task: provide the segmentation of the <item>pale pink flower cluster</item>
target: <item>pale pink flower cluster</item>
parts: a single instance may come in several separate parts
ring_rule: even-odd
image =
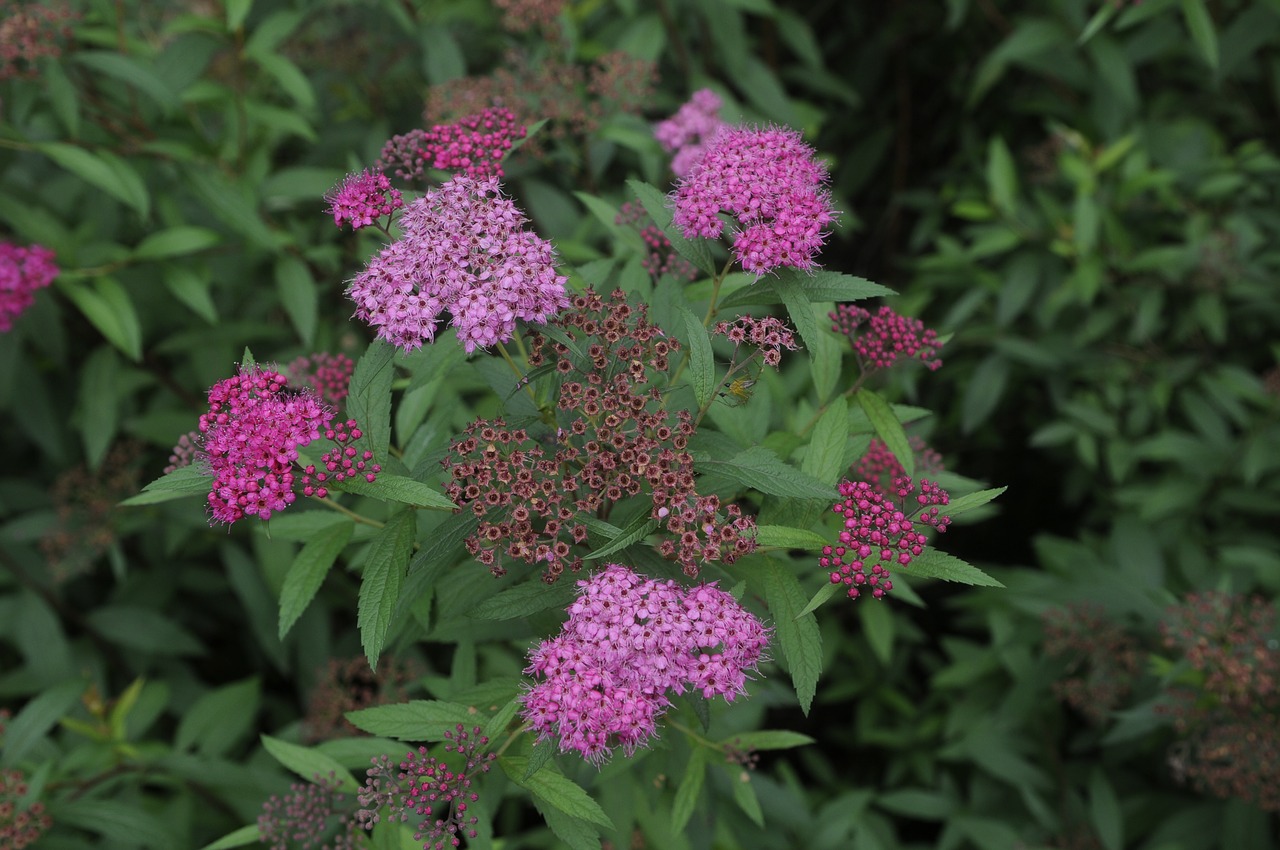
[[[568,304],[564,277],[555,271],[556,254],[551,244],[525,228],[526,218],[511,200],[502,196],[497,178],[480,180],[458,175],[408,206],[398,221],[404,236],[383,249],[349,285],[346,292],[356,305],[355,315],[375,328],[379,337],[409,352],[433,340],[442,315],[447,310],[467,352],[513,339],[516,320],[541,323]]]
[[[577,585],[583,589],[569,609],[570,617],[559,635],[543,642],[532,652],[526,672],[540,680],[525,694],[523,715],[542,738],[558,738],[560,751],[575,751],[591,762],[602,763],[617,746],[629,755],[656,733],[656,722],[670,704],[669,692],[699,691],[706,699],[721,694],[728,701],[745,692],[746,673],[756,667],[767,645],[770,631],[732,597],[711,583],[685,589],[673,581],[647,579],[616,563]]]
[[[831,196],[825,188],[828,171],[794,129],[774,127],[758,128],[726,125],[718,130],[707,143],[705,153],[679,183],[674,194],[674,222],[686,238],[719,238],[725,228],[719,213],[727,213],[738,221],[732,238],[734,255],[744,270],[759,275],[784,267],[810,270],[834,220]]]
[[[764,363],[777,369],[780,365],[782,349],[793,350],[798,349],[794,333],[779,319],[775,317],[758,318],[750,316],[741,316],[732,322],[721,321],[712,328],[712,333],[725,336],[736,345],[747,343],[757,346]]]
[[[671,117],[657,124],[654,129],[655,137],[666,151],[675,154],[671,166],[673,172],[677,178],[684,177],[704,154],[706,141],[725,123],[718,115],[723,102],[711,89],[700,89]]]
[[[14,320],[34,303],[34,291],[50,285],[59,273],[52,250],[39,245],[23,247],[0,241],[0,333],[11,330]]]
[[[380,218],[403,206],[403,200],[400,191],[392,187],[386,175],[380,171],[364,170],[349,174],[325,196],[336,226],[341,228],[344,222],[350,222],[353,230],[372,225]]]

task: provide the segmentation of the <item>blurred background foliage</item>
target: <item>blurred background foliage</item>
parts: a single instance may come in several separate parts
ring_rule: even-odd
[[[63,273],[0,341],[0,703],[11,710],[0,761],[0,798],[27,812],[37,798],[54,824],[37,846],[197,847],[256,817],[264,798],[288,785],[257,736],[331,725],[364,674],[335,660],[358,655],[350,614],[356,580],[338,573],[285,640],[277,637],[275,596],[303,533],[213,535],[189,502],[115,509],[164,467],[170,448],[203,408],[202,395],[250,345],[264,363],[365,347],[340,283],[377,242],[333,229],[320,198],[347,171],[375,164],[390,137],[456,115],[468,98],[500,98],[539,130],[511,159],[506,185],[579,274],[632,288],[644,269],[599,250],[606,223],[584,213],[571,192],[582,187],[620,206],[624,177],[670,181],[650,126],[704,86],[723,97],[725,117],[801,128],[830,164],[842,224],[823,262],[896,288],[898,308],[953,336],[941,372],[904,388],[903,398],[938,412],[922,430],[952,468],[1010,488],[994,521],[949,531],[945,545],[1000,578],[1008,589],[922,587],[923,606],[865,601],[824,611],[825,678],[808,718],[767,681],[758,687],[755,724],[803,730],[821,745],[762,756],[756,777],[765,827],[749,824],[733,806],[701,812],[680,836],[658,812],[634,811],[612,846],[1037,848],[1183,850],[1274,847],[1280,763],[1275,596],[1280,579],[1280,294],[1280,3],[1270,0],[821,1],[800,6],[765,0],[584,0],[580,2],[261,0],[0,4],[0,230],[7,241],[51,247]],[[424,459],[469,421],[486,379],[481,369],[454,369],[395,424]],[[460,646],[454,658],[427,647],[376,686],[390,699],[465,687],[477,653]],[[555,846],[535,813],[503,809],[493,846]],[[659,788],[682,759],[663,754],[636,769]],[[712,774],[731,801],[735,773]],[[332,751],[357,768],[364,750]]]

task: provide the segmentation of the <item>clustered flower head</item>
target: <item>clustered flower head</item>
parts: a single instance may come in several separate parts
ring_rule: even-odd
[[[648,254],[642,259],[642,265],[655,283],[663,274],[669,274],[677,280],[691,281],[697,278],[697,269],[675,251],[668,237],[655,223],[641,203],[628,201],[621,206],[614,222],[619,225],[629,225],[639,233],[649,250]]]
[[[420,156],[427,165],[434,168],[459,172],[475,179],[504,176],[501,162],[515,140],[525,137],[526,128],[517,122],[513,113],[508,108],[490,107],[476,114],[464,117],[453,123],[435,125],[424,133],[420,140]]]
[[[264,520],[295,502],[294,465],[301,449],[323,435],[340,445],[324,457],[328,472],[316,472],[314,465],[306,468],[304,495],[326,496],[323,484],[332,475],[339,481],[353,473],[365,474],[371,482],[379,468],[368,451],[361,455],[347,441],[361,438],[353,419],[333,427],[334,411],[309,390],[289,389],[285,375],[255,366],[214,385],[208,393],[209,411],[199,418],[199,460],[206,464],[214,479],[208,501],[214,522],[232,523],[245,516],[256,516]]]
[[[49,569],[49,576],[56,583],[64,582],[91,569],[97,559],[105,553],[117,539],[117,524],[121,518],[116,504],[138,491],[140,470],[137,462],[142,453],[141,445],[127,440],[114,445],[96,470],[80,465],[67,470],[58,476],[51,490],[56,522],[40,537],[40,548]]]
[[[712,328],[712,333],[724,336],[736,345],[747,343],[756,346],[765,364],[777,368],[780,364],[782,350],[797,350],[799,346],[796,342],[794,334],[781,320],[774,317],[757,318],[750,316],[742,316],[731,322],[721,321]]]
[[[1140,669],[1141,659],[1135,641],[1116,620],[1107,616],[1100,605],[1072,605],[1047,612],[1043,618],[1045,655],[1066,661],[1067,667],[1064,676],[1052,684],[1056,696],[1096,724],[1102,724],[1127,698]]]
[[[404,236],[381,251],[349,285],[346,293],[356,303],[356,315],[376,329],[379,337],[409,352],[433,340],[442,314],[447,310],[467,353],[513,338],[516,320],[541,323],[568,304],[564,277],[555,271],[555,253],[550,243],[525,228],[526,219],[511,200],[502,196],[497,178],[478,180],[459,175],[409,205],[399,220]]]
[[[719,238],[725,228],[719,213],[727,213],[738,221],[732,237],[734,255],[744,270],[759,275],[784,267],[811,270],[835,217],[829,192],[824,188],[829,176],[824,164],[815,159],[813,149],[801,141],[800,133],[787,128],[724,125],[708,140],[704,153],[677,185],[674,195],[674,221],[686,238]]]
[[[62,43],[71,37],[70,22],[80,16],[64,3],[34,2],[27,0],[0,0],[0,81],[21,77],[34,77],[37,72],[37,61],[45,57],[56,58],[62,53]]]
[[[274,850],[286,850],[298,844],[305,850],[353,850],[364,845],[364,837],[359,831],[350,811],[344,805],[347,796],[337,791],[338,782],[332,774],[327,777],[317,777],[315,782],[291,784],[289,793],[284,796],[273,795],[265,801],[258,820],[259,841]]]
[[[53,824],[42,802],[27,800],[29,789],[24,773],[16,768],[0,769],[0,847],[21,850],[28,847],[35,847],[40,838]],[[10,716],[7,710],[0,710],[0,740],[2,740]]]
[[[358,795],[361,808],[356,819],[370,831],[386,815],[389,822],[408,822],[412,816],[420,817],[414,837],[415,841],[424,841],[425,850],[443,850],[447,847],[459,847],[463,837],[475,838],[478,818],[467,811],[480,797],[472,788],[474,779],[480,774],[488,772],[496,754],[482,752],[490,741],[477,726],[468,732],[460,723],[453,732],[446,732],[442,758],[428,756],[425,746],[407,754],[397,770],[386,755],[373,760],[373,766],[367,770],[365,785]]]
[[[661,407],[663,385],[656,383],[669,367],[669,355],[680,347],[649,322],[644,307],[632,308],[621,291],[614,292],[609,303],[590,290],[573,298],[573,309],[558,316],[556,326],[586,358],[580,361],[567,344],[535,332],[531,337],[530,366],[553,365],[562,382],[557,399],[558,424],[555,434],[535,435],[522,428],[509,429],[502,420],[473,422],[443,463],[453,479],[444,487],[452,502],[473,511],[482,522],[466,542],[470,552],[497,575],[504,573],[498,555],[545,567],[545,581],[555,581],[565,568],[580,569],[581,556],[571,556],[571,546],[587,542],[587,528],[576,517],[597,514],[606,506],[647,492],[650,497],[649,517],[668,533],[657,549],[663,556],[679,563],[687,575],[696,575],[703,561],[733,562],[754,549],[754,521],[733,504],[722,507],[718,496],[698,494],[688,442],[695,429],[688,410],[672,414]]]
[[[657,124],[654,129],[655,137],[666,151],[675,154],[670,167],[677,178],[684,177],[702,157],[708,140],[725,122],[718,116],[723,102],[711,89],[701,89],[693,94],[690,100],[681,106],[673,116]]]
[[[362,655],[346,659],[332,659],[318,672],[316,684],[309,697],[307,712],[302,724],[306,738],[311,741],[321,741],[365,734],[346,719],[346,713],[380,705],[405,702],[408,698],[407,685],[424,672],[415,664],[384,656],[377,670],[371,669],[366,658]]]
[[[1165,647],[1177,651],[1201,678],[1197,688],[1178,686],[1170,690],[1171,703],[1161,709],[1173,715],[1175,728],[1182,737],[1178,755],[1170,761],[1181,778],[1191,780],[1198,788],[1220,798],[1238,798],[1271,812],[1280,811],[1280,652],[1276,642],[1280,632],[1280,619],[1273,601],[1222,592],[1190,594],[1182,604],[1172,607],[1161,630]]]
[[[532,650],[525,672],[538,680],[524,696],[523,715],[541,739],[556,738],[561,752],[574,751],[598,765],[617,747],[629,755],[656,733],[656,722],[670,704],[669,693],[699,692],[705,697],[723,696],[728,702],[746,691],[747,672],[755,669],[769,641],[769,631],[728,593],[710,583],[684,589],[677,583],[644,578],[625,566],[614,564],[578,584],[581,590],[560,633]]]
[[[34,303],[34,291],[50,285],[60,272],[54,262],[54,253],[40,244],[23,247],[0,241],[0,333],[11,330],[14,320]]]
[[[873,598],[881,598],[893,588],[889,570],[890,565],[907,566],[923,553],[928,538],[916,524],[932,527],[941,534],[949,524],[951,518],[940,514],[939,507],[949,504],[949,494],[935,483],[921,478],[918,494],[911,477],[903,476],[894,481],[896,499],[887,497],[866,481],[843,481],[838,488],[842,499],[834,504],[833,511],[844,516],[844,530],[840,532],[837,546],[823,546],[819,564],[829,572],[830,583],[846,585],[848,598],[857,598],[865,588],[870,588]],[[908,514],[907,502],[915,503]]]
[[[344,222],[350,222],[353,230],[372,225],[383,216],[387,216],[404,205],[400,191],[392,187],[386,175],[381,170],[365,170],[349,174],[325,196],[336,226],[341,228]]]
[[[298,357],[286,367],[286,373],[292,386],[299,387],[310,387],[327,404],[336,407],[347,397],[352,376],[354,372],[354,362],[345,354],[333,354],[326,352],[318,352]]]
[[[875,487],[882,495],[891,500],[894,495],[894,481],[905,474],[905,468],[884,442],[878,438],[872,438],[867,450],[852,469],[852,477],[857,480],[866,481]],[[912,435],[908,441],[915,458],[916,472],[933,475],[944,471],[943,459],[940,454],[927,446],[922,438]]]
[[[501,12],[501,25],[504,30],[515,33],[522,33],[536,29],[548,35],[552,33],[557,25],[557,18],[565,6],[566,0],[494,0],[494,6]]]
[[[934,372],[941,367],[942,361],[938,359],[939,345],[936,331],[925,328],[921,320],[900,315],[887,306],[883,306],[874,314],[853,304],[841,304],[829,315],[833,322],[833,331],[848,337],[864,372],[888,369],[901,359],[918,359]],[[865,330],[861,327],[865,321],[867,325]]]

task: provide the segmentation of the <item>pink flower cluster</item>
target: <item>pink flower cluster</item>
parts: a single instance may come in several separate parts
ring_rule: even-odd
[[[675,115],[657,124],[654,129],[655,137],[666,151],[675,153],[671,166],[676,178],[685,177],[705,152],[705,143],[724,123],[718,115],[723,102],[711,89],[703,89],[694,93],[689,101],[682,105]]]
[[[510,199],[503,197],[496,177],[480,180],[459,175],[409,205],[399,221],[404,237],[384,248],[349,285],[346,292],[356,305],[355,315],[375,328],[379,337],[409,352],[432,340],[442,313],[447,310],[467,352],[512,339],[516,320],[541,323],[568,304],[564,277],[556,273],[554,247],[524,227],[525,217]]]
[[[674,221],[686,238],[719,238],[725,226],[718,215],[723,211],[737,219],[738,228],[733,237],[733,251],[742,268],[758,276],[784,266],[810,270],[834,219],[831,197],[824,187],[828,177],[825,165],[815,159],[813,149],[802,142],[798,131],[777,127],[757,128],[725,125],[708,140],[705,153],[678,184],[674,194]]]
[[[615,224],[631,226],[638,232],[648,248],[648,255],[642,259],[642,265],[655,282],[664,274],[669,274],[678,280],[691,281],[697,278],[697,271],[695,267],[676,252],[666,234],[657,226],[642,205],[638,202],[623,202],[615,219]]]
[[[799,346],[795,341],[794,333],[779,319],[772,317],[757,318],[750,316],[742,316],[732,322],[721,321],[713,327],[712,332],[726,337],[737,346],[745,342],[754,345],[759,349],[764,363],[776,368],[780,365],[782,349],[797,350]]]
[[[922,554],[927,541],[925,534],[916,527],[917,521],[943,533],[950,522],[949,516],[941,515],[938,506],[949,504],[949,495],[935,483],[921,478],[918,495],[911,477],[903,476],[894,481],[896,500],[882,494],[869,483],[844,481],[838,487],[842,499],[833,506],[833,511],[844,516],[844,529],[839,536],[839,546],[824,546],[818,563],[826,570],[830,570],[830,583],[846,585],[848,598],[858,598],[863,587],[870,587],[873,598],[881,598],[893,588],[887,565],[894,564],[905,567]],[[919,507],[908,514],[906,504],[912,497]]]
[[[904,467],[884,442],[877,438],[873,438],[866,452],[853,467],[853,477],[871,484],[886,498],[892,499],[894,494],[894,482],[906,473]],[[927,446],[921,437],[911,436],[908,441],[915,458],[916,471],[933,475],[944,470],[943,460],[940,454]]]
[[[10,331],[14,320],[34,303],[34,291],[49,286],[59,273],[59,269],[54,263],[53,251],[39,245],[23,247],[0,241],[0,332]]]
[[[298,357],[287,366],[287,375],[292,386],[309,386],[327,403],[336,407],[348,396],[351,377],[354,371],[354,362],[344,354],[333,354],[326,352],[317,352],[312,354]]]
[[[841,304],[829,315],[833,322],[832,331],[848,336],[865,372],[891,368],[900,358],[919,359],[931,370],[937,370],[943,363],[938,357],[939,345],[936,330],[926,330],[921,320],[900,315],[885,305],[875,314],[853,304]],[[868,326],[864,332],[860,328],[865,321]]]
[[[380,465],[372,463],[373,453],[368,450],[360,451],[347,443],[360,439],[363,435],[354,419],[349,419],[325,430],[325,437],[337,445],[322,456],[321,465],[324,471],[318,471],[315,465],[305,467],[302,483],[304,495],[324,499],[328,494],[327,484],[331,482],[339,483],[355,476],[361,476],[369,483],[375,482],[377,474],[382,471]]]
[[[502,159],[511,148],[514,141],[524,137],[527,129],[517,122],[515,115],[507,108],[492,107],[473,115],[466,116],[451,124],[437,124],[421,135],[419,153],[424,163],[433,168],[460,172],[471,178],[480,179],[503,176]]]
[[[573,750],[594,763],[603,762],[617,746],[630,754],[656,733],[656,722],[670,704],[668,691],[680,694],[691,688],[708,698],[720,694],[730,701],[745,691],[746,672],[756,667],[769,640],[769,630],[732,597],[711,583],[685,589],[674,582],[647,579],[616,563],[579,584],[581,591],[560,634],[541,643],[531,654],[526,672],[540,680],[525,694],[523,714],[542,739],[557,737],[561,752]]]
[[[344,221],[349,221],[354,229],[372,225],[380,218],[403,206],[403,200],[400,191],[392,187],[388,178],[381,171],[364,170],[349,174],[325,196],[336,226],[342,228]]]
[[[209,412],[199,418],[199,456],[215,478],[208,500],[214,522],[232,523],[245,516],[256,516],[264,520],[295,502],[294,463],[299,457],[298,449],[319,438],[322,432],[340,446],[324,458],[330,473],[316,473],[314,467],[307,467],[304,495],[324,496],[328,491],[312,489],[311,478],[323,483],[332,473],[337,481],[351,474],[364,473],[371,482],[380,467],[368,463],[372,456],[368,451],[361,458],[347,441],[361,436],[353,420],[332,428],[330,424],[335,414],[312,391],[289,389],[284,374],[255,367],[217,383],[208,392]]]

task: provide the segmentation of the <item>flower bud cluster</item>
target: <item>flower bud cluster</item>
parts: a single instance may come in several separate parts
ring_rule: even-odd
[[[397,770],[386,755],[373,761],[373,766],[367,770],[365,785],[358,795],[361,809],[356,816],[358,821],[370,830],[385,817],[392,822],[408,822],[413,815],[420,817],[414,837],[415,841],[423,841],[425,850],[443,850],[447,847],[459,847],[463,837],[476,838],[475,825],[479,819],[467,810],[480,798],[472,788],[474,779],[480,774],[488,772],[496,754],[482,752],[489,742],[477,726],[469,732],[460,723],[454,731],[445,733],[444,758],[429,757],[425,746],[407,754]],[[455,765],[461,763],[460,767],[452,767],[446,760],[450,755]]]
[[[833,322],[833,331],[848,337],[865,373],[890,368],[900,359],[918,359],[932,371],[941,367],[942,362],[938,357],[939,345],[936,332],[932,329],[926,330],[920,320],[900,315],[885,305],[875,314],[853,304],[841,304],[829,315]],[[868,328],[861,329],[865,321]]]
[[[344,659],[332,659],[316,674],[316,684],[309,697],[307,712],[302,724],[306,738],[312,742],[363,735],[345,716],[349,712],[385,704],[406,702],[409,697],[407,685],[425,672],[416,663],[399,661],[393,657],[383,656],[376,671],[371,669],[365,655]]]
[[[839,534],[838,545],[823,547],[819,563],[829,573],[830,583],[846,585],[848,598],[857,598],[865,588],[869,588],[873,597],[881,598],[893,588],[889,570],[890,565],[907,566],[924,551],[927,541],[925,533],[917,528],[917,523],[931,527],[942,534],[950,522],[950,517],[940,514],[938,506],[949,504],[949,495],[936,484],[921,478],[918,494],[912,478],[903,476],[894,481],[893,497],[883,495],[869,483],[844,481],[838,486],[841,498],[833,507],[834,512],[844,516],[844,530]],[[906,506],[911,500],[917,503],[909,515]]]
[[[632,226],[638,232],[648,248],[648,253],[642,260],[642,265],[655,282],[664,274],[669,274],[678,280],[691,281],[697,278],[697,269],[674,250],[669,238],[654,222],[642,205],[637,202],[628,201],[622,205],[615,219],[615,224]]]
[[[346,292],[356,305],[356,316],[368,322],[381,338],[409,352],[433,340],[442,314],[447,310],[467,352],[513,339],[516,320],[545,323],[552,314],[566,306],[565,277],[555,271],[555,252],[550,243],[525,228],[526,219],[511,200],[502,196],[497,178],[479,180],[459,175],[410,205],[399,220],[404,236],[381,251],[349,285]]]
[[[723,696],[728,702],[746,691],[747,673],[756,668],[769,641],[769,630],[729,594],[710,583],[684,589],[677,583],[644,578],[625,566],[614,564],[578,584],[581,590],[559,635],[542,642],[530,655],[526,673],[539,680],[524,696],[523,715],[541,739],[556,738],[561,751],[576,751],[588,760],[600,764],[617,747],[630,754],[656,733],[656,722],[670,705],[669,693],[700,692],[704,698]]]
[[[40,245],[23,247],[0,241],[0,332],[6,332],[12,329],[14,320],[33,304],[35,291],[50,285],[59,273],[52,251]]]
[[[743,269],[759,276],[785,266],[805,270],[815,267],[815,259],[835,218],[830,193],[824,188],[828,178],[827,170],[795,130],[775,127],[758,128],[726,125],[717,130],[707,143],[705,151],[679,183],[674,193],[674,222],[686,238],[719,238],[725,228],[719,213],[727,213],[738,221],[733,237],[733,253]]]
[[[287,366],[286,372],[290,385],[297,387],[310,387],[326,403],[336,408],[348,396],[350,383],[354,370],[354,362],[345,354],[333,354],[326,352],[317,352],[298,357]]]
[[[852,478],[870,483],[886,498],[892,499],[894,495],[894,481],[905,474],[905,469],[885,443],[878,438],[872,438],[869,447],[852,469]],[[923,439],[917,436],[910,436],[908,442],[914,455],[916,472],[935,476],[945,469],[941,455],[926,445]]]
[[[338,782],[331,773],[327,778],[317,776],[315,782],[291,784],[289,793],[284,796],[273,795],[265,801],[258,821],[259,841],[274,850],[288,850],[293,846],[323,850],[354,850],[362,845],[363,836],[345,805],[346,796],[336,790]]]
[[[511,148],[514,141],[526,136],[526,128],[517,122],[513,113],[508,108],[490,107],[478,113],[460,118],[454,123],[434,125],[419,138],[419,155],[425,164],[432,168],[459,172],[474,179],[499,178],[503,176],[502,159]]]
[[[654,136],[666,151],[675,154],[671,166],[674,175],[678,178],[684,177],[701,158],[705,151],[705,144],[725,122],[718,116],[723,102],[711,89],[701,89],[693,94],[690,100],[681,106],[673,116],[657,124],[654,129]]]
[[[1141,666],[1141,659],[1135,641],[1115,619],[1108,617],[1101,606],[1077,604],[1047,612],[1043,617],[1045,655],[1067,663],[1065,675],[1053,683],[1054,695],[1099,726],[1127,699]]]
[[[325,196],[335,224],[340,229],[346,221],[355,229],[372,225],[383,216],[388,216],[395,210],[403,207],[403,199],[400,191],[392,187],[388,178],[379,170],[365,170],[349,174]]]
[[[23,772],[15,768],[0,769],[0,847],[10,850],[22,850],[29,847],[35,847],[40,838],[52,825],[52,820],[46,812],[43,802],[28,800],[29,788],[26,777]],[[8,711],[0,709],[0,741],[2,741],[7,723],[10,717]]]

